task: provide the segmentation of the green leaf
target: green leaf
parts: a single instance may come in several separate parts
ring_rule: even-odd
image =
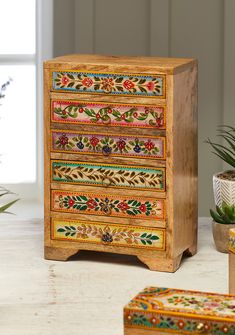
[[[58,230],[57,228],[57,232],[63,232],[67,231],[63,228],[59,228]]]
[[[87,209],[87,205],[84,205],[80,207],[81,212],[82,210],[86,210]]]
[[[127,214],[134,216],[135,214],[130,210],[125,211],[127,212]]]
[[[155,235],[154,234],[151,238],[151,240],[159,240],[159,237]]]
[[[9,203],[4,205],[0,207],[0,213],[3,213],[10,207],[20,199],[15,199],[17,200],[14,200],[10,202]]]
[[[140,236],[142,238],[146,238],[147,234],[148,233],[145,233]]]
[[[71,79],[74,79],[74,76],[71,74],[67,73],[67,77]]]
[[[210,212],[211,216],[215,222],[222,223],[220,224],[225,224],[224,220],[214,211],[211,209],[210,208]]]

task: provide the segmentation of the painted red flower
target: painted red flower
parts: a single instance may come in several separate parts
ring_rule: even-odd
[[[95,200],[91,199],[89,200],[88,200],[86,204],[87,204],[88,208],[93,209],[97,206],[97,204]]]
[[[96,119],[100,119],[100,114],[98,112],[96,115]]]
[[[79,109],[79,113],[83,113],[84,109],[85,108],[80,107]]]
[[[120,202],[117,206],[119,208],[123,211],[125,211],[125,210],[129,209],[129,208],[128,204],[124,202]]]
[[[63,76],[61,80],[62,84],[65,85],[69,82],[69,78],[67,76]]]
[[[132,114],[134,115],[133,116],[136,118],[138,117],[138,113],[136,112]]]
[[[154,317],[153,316],[150,320],[150,322],[154,325],[159,323],[159,319],[158,319]]]
[[[153,82],[149,82],[146,86],[147,87],[149,91],[153,91],[154,87],[154,83]]]
[[[121,151],[125,148],[126,144],[125,140],[121,139],[117,142],[117,146],[120,151]]]
[[[95,137],[93,137],[90,139],[90,143],[93,147],[97,147],[95,146],[99,143],[99,139]]]
[[[227,325],[223,325],[225,326],[222,326],[221,330],[226,334],[228,333],[230,329],[229,328]]]
[[[153,142],[150,140],[149,140],[144,144],[146,149],[149,151],[151,151],[154,147],[155,146]]]
[[[63,134],[59,137],[59,141],[62,146],[66,146],[64,145],[68,144],[68,137],[64,134]]]
[[[145,204],[142,204],[139,208],[141,212],[144,212],[142,213],[146,212],[146,208],[147,209]]]
[[[82,84],[87,87],[89,87],[93,84],[93,80],[90,78],[86,78],[88,77],[84,78],[82,81]]]
[[[112,114],[112,109],[110,107],[108,110],[109,115],[110,114]]]
[[[129,80],[125,80],[123,84],[124,87],[128,90],[130,90],[135,86],[134,83]]]
[[[186,323],[182,320],[179,320],[178,323],[179,328],[182,329],[184,328],[185,324]]]
[[[74,205],[75,201],[73,199],[69,199],[68,202],[69,207],[72,207]]]
[[[161,117],[159,117],[156,119],[156,123],[158,127],[161,127],[162,125],[162,121],[163,121]]]

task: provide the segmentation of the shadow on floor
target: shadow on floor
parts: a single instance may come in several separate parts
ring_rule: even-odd
[[[89,262],[106,263],[117,264],[131,266],[135,266],[144,268],[148,267],[140,261],[136,256],[117,254],[104,252],[90,251],[79,251],[78,253],[74,255],[69,258],[69,261],[84,261]]]

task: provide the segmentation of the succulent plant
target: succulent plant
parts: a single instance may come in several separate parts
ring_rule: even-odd
[[[218,136],[222,138],[223,139],[225,144],[224,145],[217,143],[212,142],[209,138],[207,139],[206,143],[210,144],[213,149],[214,149],[213,153],[219,157],[228,164],[234,168],[235,168],[235,128],[231,126],[223,125],[218,127]]]
[[[221,208],[218,206],[216,206],[216,211],[210,209],[211,218],[212,217],[215,222],[222,224],[235,224],[235,205],[228,205],[224,202],[223,201]]]

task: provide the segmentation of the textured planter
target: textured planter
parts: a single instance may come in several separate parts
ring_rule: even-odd
[[[235,204],[235,180],[230,180],[221,178],[220,175],[222,175],[228,173],[229,175],[229,171],[223,173],[223,172],[213,175],[213,187],[214,195],[215,205],[221,207],[223,200],[227,205],[231,205]],[[231,173],[235,173],[233,172],[231,171]]]
[[[213,236],[216,248],[219,252],[228,253],[229,234],[229,230],[235,228],[235,224],[221,224],[214,221],[212,221],[212,226]]]

